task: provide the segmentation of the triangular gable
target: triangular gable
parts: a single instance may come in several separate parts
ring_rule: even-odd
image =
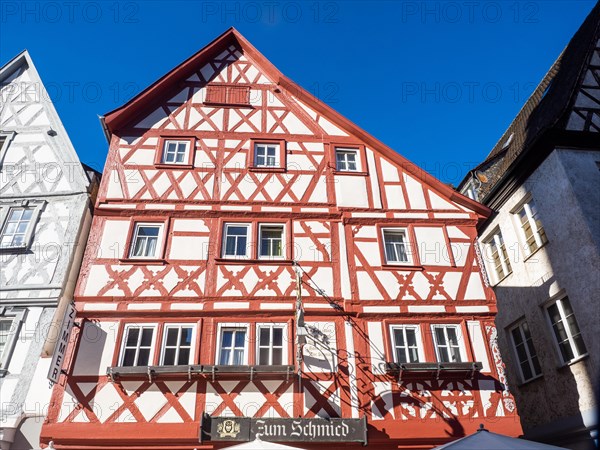
[[[0,185],[0,193],[6,197],[63,191],[68,192],[87,192],[89,181],[66,131],[34,65],[29,53],[25,50],[0,68],[0,97],[3,101],[0,116],[0,131],[12,137],[10,145],[4,149],[0,163],[4,168],[10,165],[16,169],[8,171],[12,176],[5,177]],[[21,174],[24,167],[40,166],[45,167],[47,176],[39,176],[29,170]],[[51,129],[57,134],[52,136]]]
[[[364,144],[370,149],[401,169],[409,181],[416,180],[435,193],[435,201],[439,209],[455,209],[454,202],[484,218],[490,215],[490,210],[476,202],[458,193],[403,157],[357,126],[283,75],[235,29],[231,28],[214,41],[160,79],[125,105],[107,114],[103,119],[108,131],[125,133],[136,128],[149,128],[174,131],[183,129],[182,121],[187,120],[191,131],[223,131],[223,109],[200,105],[185,112],[184,101],[202,101],[204,94],[202,86],[209,82],[232,83],[261,83],[273,85],[265,118],[260,116],[260,109],[246,111],[232,110],[227,125],[227,131],[258,132],[258,124],[264,125],[260,131],[272,134],[321,135],[338,136],[342,139],[353,139]],[[150,109],[150,114],[144,117]]]

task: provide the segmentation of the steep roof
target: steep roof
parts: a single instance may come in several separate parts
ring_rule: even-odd
[[[26,71],[31,80],[36,86],[37,102],[42,103],[45,110],[48,116],[52,129],[57,132],[56,136],[57,146],[64,161],[79,164],[75,170],[79,171],[79,176],[71,177],[70,183],[79,183],[87,180],[82,187],[85,191],[92,181],[90,169],[98,179],[101,174],[95,170],[87,167],[82,164],[56,109],[47,92],[39,74],[27,49],[23,51],[3,65],[0,69],[0,88],[10,84],[13,79]],[[12,99],[17,97],[22,94],[18,91],[8,94],[4,101],[3,109],[8,107]],[[0,115],[0,119],[4,119],[5,114],[8,115],[10,110],[6,109]],[[7,129],[13,128],[8,126]]]
[[[544,135],[553,129],[564,129],[569,111],[576,95],[579,83],[585,72],[586,64],[590,57],[600,36],[600,3],[597,3],[584,22],[566,47],[553,64],[515,118],[483,162],[470,172],[459,185],[460,190],[471,178],[473,170],[481,171],[486,175],[487,181],[482,183],[479,189],[479,196],[483,203],[487,204],[492,191],[499,187],[507,174],[516,169],[520,162],[524,160]]]
[[[487,217],[491,214],[491,210],[484,206],[457,192],[403,157],[395,151],[378,140],[285,76],[265,57],[244,38],[233,26],[203,48],[159,79],[124,105],[108,113],[101,119],[106,133],[110,135],[150,110],[162,100],[176,94],[180,88],[180,82],[188,78],[200,67],[208,62],[231,45],[235,45],[261,67],[271,80],[276,80],[278,86],[287,91],[330,120],[337,125],[365,142],[410,173],[450,199],[476,212],[482,217]]]

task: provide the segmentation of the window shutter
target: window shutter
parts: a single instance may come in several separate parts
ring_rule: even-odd
[[[207,103],[226,103],[226,86],[213,85],[209,85],[207,88],[206,100],[204,101]]]
[[[240,105],[248,105],[249,103],[250,86],[236,86],[214,85],[208,85],[205,103],[227,104]]]

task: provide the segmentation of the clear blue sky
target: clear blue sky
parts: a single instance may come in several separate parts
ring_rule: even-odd
[[[97,117],[117,107],[233,25],[286,75],[321,98],[358,125],[445,182],[457,184],[468,168],[483,160],[596,2],[587,0],[513,1],[308,1],[262,0],[247,2],[223,1],[107,1],[27,2],[3,0],[0,4],[0,61],[2,65],[27,47],[83,162],[101,171],[108,148]]]

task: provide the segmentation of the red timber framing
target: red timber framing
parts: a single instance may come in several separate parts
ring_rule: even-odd
[[[73,333],[63,376],[55,387],[41,439],[59,449],[222,449],[233,443],[198,440],[202,415],[262,418],[366,418],[371,449],[430,448],[475,431],[482,421],[490,430],[517,436],[521,432],[496,342],[495,299],[484,278],[475,252],[476,226],[492,212],[425,173],[285,77],[233,28],[229,30],[120,108],[102,119],[111,144],[75,296],[80,326]],[[438,364],[436,346],[452,347],[436,335],[436,325],[452,326],[457,336],[453,356],[467,367],[482,363],[470,372],[398,370],[392,326],[417,326],[421,368]],[[297,290],[295,261],[302,268],[302,301],[308,339],[302,350],[302,364],[297,365],[295,307]],[[136,223],[162,224],[160,238],[145,237],[154,257],[143,259],[130,257]],[[270,333],[269,354],[282,354],[270,369],[259,365],[260,327],[281,327],[281,343]],[[254,167],[254,143],[279,143],[278,167]],[[181,164],[164,164],[162,155],[166,139],[189,142],[186,157]],[[356,149],[360,168],[356,172],[336,171],[335,148]],[[240,372],[219,365],[221,352],[234,351],[247,367]],[[167,346],[189,356],[175,368],[160,365]],[[126,346],[145,364],[136,369],[119,367]],[[385,251],[411,251],[410,263],[389,263]],[[405,241],[384,241],[383,229],[405,229]],[[225,224],[243,224],[232,231],[229,240],[223,235]],[[317,450],[324,444],[312,441],[295,446]],[[166,329],[179,326],[177,339],[167,338]],[[217,90],[241,87],[231,98]],[[240,339],[237,345],[227,341],[223,330]],[[244,258],[223,255],[226,246],[230,255],[243,248]],[[264,258],[261,245],[272,254]]]

